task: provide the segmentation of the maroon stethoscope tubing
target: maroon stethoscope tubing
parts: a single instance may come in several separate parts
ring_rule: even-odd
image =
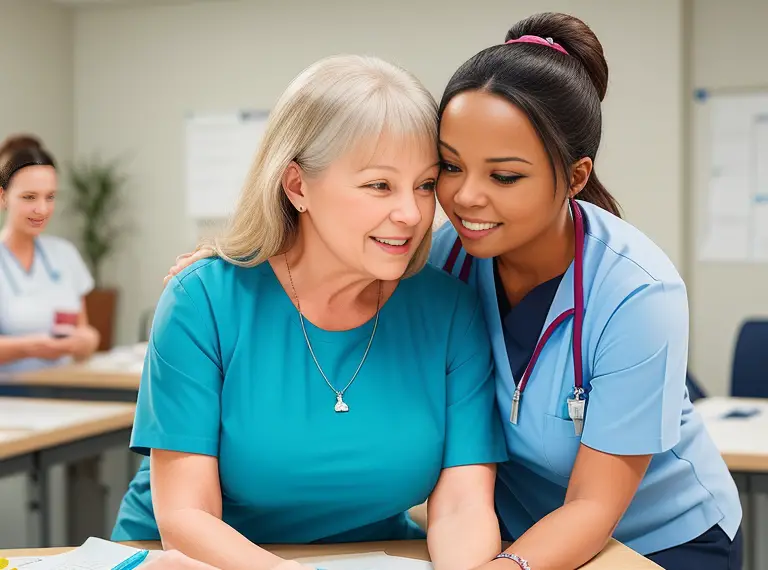
[[[575,236],[574,269],[573,291],[574,301],[574,307],[563,312],[552,321],[541,336],[534,349],[533,354],[514,392],[510,422],[517,424],[520,399],[538,359],[544,347],[559,326],[569,317],[574,316],[573,337],[574,389],[574,401],[581,401],[584,393],[583,382],[582,339],[584,314],[583,261],[585,237],[583,213],[575,200],[571,199],[570,206],[574,222]],[[452,273],[461,249],[461,240],[457,237],[443,267],[446,272]],[[473,258],[467,253],[460,270],[459,277],[462,281],[467,282]]]

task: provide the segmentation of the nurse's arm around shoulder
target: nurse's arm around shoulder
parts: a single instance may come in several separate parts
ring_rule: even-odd
[[[174,550],[218,568],[229,570],[256,570],[302,568],[298,563],[283,560],[254,544],[222,520],[222,496],[218,467],[219,436],[221,419],[220,402],[223,379],[220,354],[210,307],[205,305],[205,295],[198,280],[190,276],[184,283],[175,278],[164,291],[158,303],[140,388],[131,447],[150,450],[152,500],[155,517],[165,549]]]
[[[436,570],[468,570],[488,562],[498,553],[501,545],[499,527],[494,508],[494,488],[497,462],[506,461],[508,457],[499,414],[496,408],[492,358],[487,330],[480,304],[468,298],[458,309],[452,325],[446,369],[447,392],[446,431],[442,473],[427,503],[428,545],[431,559]]]
[[[564,505],[535,524],[506,551],[528,561],[534,570],[574,570],[602,551],[629,506],[644,476],[653,455],[669,450],[679,441],[687,362],[688,322],[687,296],[682,282],[652,282],[640,286],[626,296],[618,306],[593,306],[587,310],[606,314],[594,352],[583,435],[569,482]],[[504,568],[507,560],[499,559],[493,567]],[[585,351],[591,343],[585,338]]]

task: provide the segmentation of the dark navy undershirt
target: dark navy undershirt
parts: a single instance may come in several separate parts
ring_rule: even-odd
[[[520,381],[532,356],[563,275],[558,276],[535,287],[513,308],[506,295],[502,281],[499,274],[497,260],[493,259],[494,277],[499,310],[510,367],[516,382]]]

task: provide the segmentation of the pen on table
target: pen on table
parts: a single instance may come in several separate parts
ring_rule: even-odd
[[[111,569],[114,570],[131,570],[136,567],[144,561],[149,554],[149,550],[142,550],[137,552]]]

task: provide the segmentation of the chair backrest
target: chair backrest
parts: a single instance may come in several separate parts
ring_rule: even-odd
[[[739,332],[734,352],[731,385],[731,395],[737,397],[768,398],[768,320],[749,320],[744,322]]]
[[[686,384],[691,402],[695,402],[695,401],[706,397],[706,393],[691,374],[688,371],[686,374]]]
[[[139,318],[138,342],[147,342],[150,336],[152,323],[154,315],[154,307],[144,310]]]

